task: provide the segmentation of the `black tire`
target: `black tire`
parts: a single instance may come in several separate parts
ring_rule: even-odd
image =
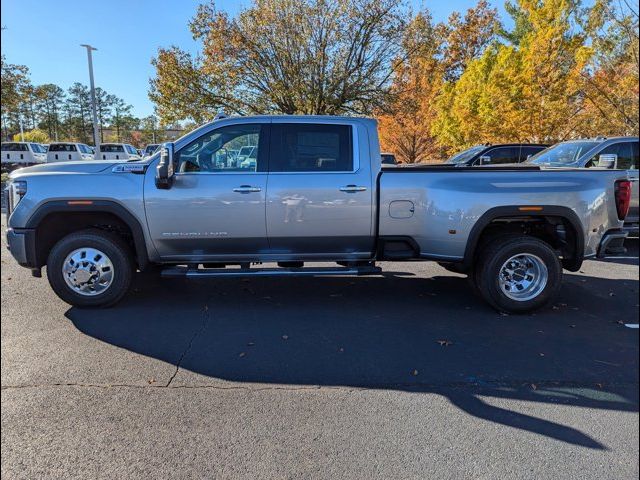
[[[63,238],[55,244],[49,254],[47,264],[47,277],[52,288],[59,298],[71,305],[82,308],[102,308],[112,306],[122,299],[129,289],[132,281],[134,270],[132,255],[126,243],[118,236],[109,232],[96,229],[89,229],[72,233]],[[113,265],[113,278],[110,285],[103,292],[90,296],[83,295],[73,290],[67,283],[63,275],[63,264],[67,256],[76,249],[93,248],[105,253]]]
[[[509,236],[494,238],[479,254],[474,274],[474,278],[478,291],[484,300],[497,310],[501,312],[516,313],[526,313],[540,308],[549,303],[560,289],[562,278],[562,264],[554,250],[545,242],[534,237],[522,236],[517,237]],[[522,254],[533,255],[543,263],[547,270],[547,283],[533,298],[525,300],[515,300],[506,295],[500,286],[499,279],[499,274],[502,267],[510,258]]]

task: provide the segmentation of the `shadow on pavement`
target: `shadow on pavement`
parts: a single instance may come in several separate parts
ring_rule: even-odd
[[[478,418],[590,448],[605,450],[605,446],[574,428],[495,406],[484,397],[567,404],[572,406],[625,411],[638,411],[638,335],[618,323],[637,315],[638,282],[567,275],[561,295],[554,306],[530,316],[501,316],[471,294],[463,277],[412,278],[395,275],[376,277],[266,278],[211,280],[161,280],[149,274],[138,274],[133,293],[116,308],[105,310],[68,310],[67,316],[81,332],[105,342],[168,362],[200,375],[233,382],[358,387],[401,390],[444,395],[463,411]],[[206,378],[196,378],[192,384],[212,382]]]

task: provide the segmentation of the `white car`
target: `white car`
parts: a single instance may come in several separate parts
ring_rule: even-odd
[[[50,144],[46,157],[47,163],[51,163],[69,161],[74,161],[93,160],[92,148],[85,144],[68,142],[55,142]]]
[[[96,150],[95,159],[104,160],[125,160],[129,161],[142,159],[135,147],[129,144],[121,143],[102,143]]]
[[[3,142],[1,145],[1,162],[4,167],[17,166],[26,166],[45,162],[46,158],[46,151],[44,147],[38,143],[32,142]]]

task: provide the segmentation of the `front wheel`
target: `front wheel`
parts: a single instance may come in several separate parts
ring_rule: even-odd
[[[133,265],[131,253],[125,242],[118,236],[109,232],[91,229],[72,233],[63,238],[52,248],[47,261],[47,277],[54,292],[65,302],[78,307],[108,307],[118,302],[128,291],[133,275]]]
[[[476,266],[475,280],[479,293],[487,302],[499,311],[514,313],[523,313],[537,309],[548,303],[559,291],[562,278],[562,266],[560,260],[552,248],[545,242],[536,238],[535,237],[513,237],[497,238],[481,252]]]

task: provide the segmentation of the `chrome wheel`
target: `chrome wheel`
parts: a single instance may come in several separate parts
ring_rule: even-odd
[[[546,287],[548,280],[548,270],[545,264],[537,255],[528,254],[519,254],[511,257],[503,264],[499,272],[498,282],[503,293],[509,298],[516,301],[528,301],[538,296]]]
[[[113,281],[114,275],[113,264],[107,255],[101,251],[93,248],[81,248],[73,251],[66,257],[62,267],[62,271],[63,277],[67,285],[75,292],[87,296],[94,296],[102,293],[110,287]]]

